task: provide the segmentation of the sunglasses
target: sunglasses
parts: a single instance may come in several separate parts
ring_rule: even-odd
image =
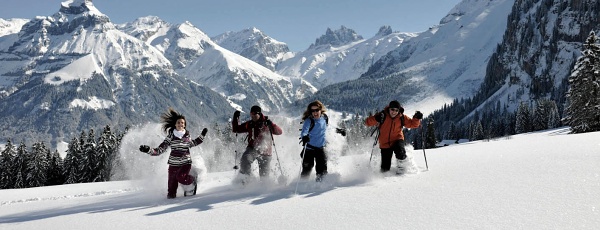
[[[390,111],[399,112],[399,109],[395,108],[390,108]]]
[[[322,110],[318,109],[312,109],[309,111],[314,112],[318,112]]]

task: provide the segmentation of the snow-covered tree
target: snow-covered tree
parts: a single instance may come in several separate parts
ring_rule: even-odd
[[[69,143],[66,156],[64,162],[63,167],[64,171],[65,183],[69,184],[78,183],[80,182],[79,172],[80,156],[81,149],[79,145],[80,141],[74,137]]]
[[[531,110],[528,104],[524,102],[521,102],[516,112],[516,116],[515,131],[516,134],[529,132],[532,131],[532,127],[531,118],[532,117]]]
[[[12,141],[8,140],[3,151],[1,152],[0,163],[0,189],[8,189],[13,188],[14,184],[15,174],[14,161],[17,153],[16,148],[11,142]]]
[[[26,188],[27,184],[28,184],[26,179],[27,171],[26,173],[27,162],[29,157],[29,153],[26,146],[22,141],[17,148],[17,151],[13,165],[15,180],[14,178],[14,183],[13,188]]]
[[[47,180],[46,185],[59,185],[64,183],[63,165],[63,161],[57,149],[54,153],[50,154],[48,158],[49,160],[49,167],[47,171]]]
[[[434,122],[433,118],[428,118],[427,121],[427,136],[425,140],[426,144],[425,143],[426,148],[435,148],[436,146],[436,142],[437,142],[434,132],[435,134]]]
[[[114,158],[116,154],[117,144],[117,138],[111,131],[110,126],[106,125],[98,141],[96,148],[97,161],[95,167],[96,176],[93,179],[93,181],[108,181],[110,178],[112,166],[112,162],[114,162]]]
[[[49,163],[47,157],[49,155],[50,151],[43,143],[39,142],[38,143],[34,143],[32,149],[29,160],[26,162],[27,166],[26,174],[27,182],[28,182],[27,187],[40,187],[45,185],[47,181],[47,171],[49,167]]]
[[[570,87],[567,93],[568,106],[565,110],[565,114],[564,123],[570,126],[572,133],[580,133],[600,130],[600,46],[598,43],[598,38],[592,30],[584,45],[584,49],[582,52],[582,56],[578,58],[573,71],[569,79],[569,83]]]
[[[98,158],[96,154],[96,141],[94,131],[92,128],[88,133],[87,137],[81,137],[86,141],[81,145],[82,149],[82,159],[81,164],[79,164],[81,175],[81,182],[93,182],[97,174],[96,169],[97,171],[97,166]]]
[[[532,126],[534,131],[540,130],[544,130],[550,128],[551,123],[556,126],[554,119],[556,119],[557,114],[553,112],[558,109],[554,101],[547,99],[541,99],[536,101],[536,107],[534,108],[533,115]]]

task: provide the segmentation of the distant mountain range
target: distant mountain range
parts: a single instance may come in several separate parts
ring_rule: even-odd
[[[343,26],[336,30],[328,29],[307,50],[295,53],[290,51],[285,43],[273,39],[256,28],[224,33],[211,38],[191,23],[171,24],[153,16],[140,18],[130,23],[115,25],[88,0],[73,0],[62,3],[58,12],[51,16],[29,19],[0,19],[0,117],[1,135],[15,142],[38,138],[55,142],[69,139],[84,129],[110,124],[114,126],[134,125],[158,120],[159,114],[172,107],[186,114],[191,123],[197,125],[214,121],[226,121],[235,109],[247,112],[251,105],[260,105],[266,112],[296,114],[311,100],[319,99],[332,109],[347,112],[367,112],[382,108],[391,100],[399,100],[409,113],[420,110],[427,114],[456,99],[485,95],[486,104],[500,103],[508,109],[515,109],[518,102],[535,97],[550,97],[550,93],[538,94],[542,86],[551,90],[562,87],[587,32],[598,27],[598,5],[572,1],[547,0],[500,0],[494,1],[464,0],[449,12],[438,24],[419,33],[394,32],[389,26],[382,26],[376,35],[366,38]],[[585,15],[579,19],[572,15]]]

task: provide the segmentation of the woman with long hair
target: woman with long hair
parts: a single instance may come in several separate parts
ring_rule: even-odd
[[[313,167],[316,165],[316,181],[320,182],[327,173],[327,156],[324,150],[325,144],[325,132],[327,127],[328,119],[325,113],[327,111],[323,103],[317,100],[308,104],[302,116],[303,124],[300,135],[304,147],[301,156],[303,160],[302,167],[301,177],[305,179],[309,177]]]
[[[189,175],[192,165],[192,161],[189,149],[202,143],[208,130],[207,128],[203,128],[201,135],[194,139],[190,139],[190,133],[185,129],[186,125],[186,117],[169,107],[169,111],[161,115],[162,129],[167,136],[157,148],[151,148],[147,145],[141,145],[139,150],[153,156],[157,156],[163,154],[169,147],[171,150],[168,162],[169,166],[168,171],[168,183],[167,198],[171,199],[176,197],[177,188],[180,182],[184,186],[184,196],[196,195],[197,185],[197,175],[193,176]]]

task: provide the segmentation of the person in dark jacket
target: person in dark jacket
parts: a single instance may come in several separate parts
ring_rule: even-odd
[[[192,160],[190,154],[190,148],[198,145],[202,143],[208,130],[207,127],[203,129],[200,136],[194,139],[190,138],[190,133],[185,129],[186,125],[186,118],[169,107],[169,111],[161,115],[163,133],[164,132],[168,135],[157,148],[151,148],[147,145],[141,145],[139,150],[152,156],[157,156],[163,154],[169,147],[171,150],[168,162],[169,166],[168,171],[168,183],[167,198],[171,199],[176,197],[177,188],[180,182],[184,187],[184,196],[196,195],[197,185],[197,177],[189,175],[192,165]]]
[[[397,161],[397,174],[403,174],[411,162],[407,158],[406,151],[404,147],[405,144],[403,132],[403,127],[412,128],[416,128],[420,126],[420,121],[423,117],[422,113],[418,111],[411,118],[403,114],[404,110],[398,101],[395,100],[390,102],[388,106],[382,111],[366,118],[365,123],[368,126],[378,126],[379,132],[378,140],[381,151],[381,162],[380,171],[385,172],[389,171],[391,167],[391,163],[392,155],[395,154]]]
[[[301,156],[303,160],[302,165],[301,178],[308,178],[316,162],[316,181],[320,182],[327,173],[327,156],[324,150],[325,144],[325,136],[327,125],[327,115],[324,113],[327,111],[323,103],[317,100],[310,103],[307,107],[302,116],[303,124],[300,135],[304,147]]]
[[[269,177],[270,165],[272,154],[273,139],[272,135],[281,135],[283,132],[281,128],[267,118],[269,117],[263,115],[261,107],[256,105],[251,107],[250,114],[251,120],[239,124],[240,111],[235,111],[232,120],[232,131],[235,133],[248,133],[248,143],[245,151],[242,155],[240,162],[240,174],[247,176],[249,176],[251,172],[251,166],[254,161],[257,160],[259,168],[259,174],[262,179]]]

